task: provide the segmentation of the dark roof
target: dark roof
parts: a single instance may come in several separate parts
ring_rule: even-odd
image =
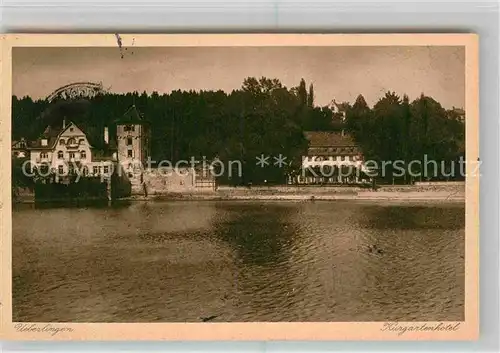
[[[132,105],[124,114],[121,118],[120,118],[114,121],[118,125],[135,124],[143,124],[148,123],[148,121],[144,119],[143,115],[139,112],[135,105]]]
[[[11,148],[14,149],[26,149],[27,147],[27,141],[23,138],[19,139],[21,140],[12,140],[11,143]],[[24,143],[24,146],[21,145]]]
[[[61,126],[54,126],[48,125],[44,131],[39,137],[39,138],[34,141],[29,141],[29,147],[36,149],[52,149],[56,143],[58,136],[66,129]],[[47,139],[47,146],[43,146],[41,142],[43,139]]]
[[[352,137],[348,134],[343,134],[339,132],[312,131],[311,131],[307,132],[304,132],[305,137],[308,139],[310,148],[319,147],[357,147],[357,145]]]
[[[54,148],[58,138],[70,125],[74,125],[84,133],[89,143],[91,148],[95,150],[102,150],[106,154],[110,154],[116,150],[116,142],[114,138],[110,137],[109,144],[105,143],[102,135],[98,133],[91,129],[93,131],[87,131],[81,127],[70,121],[66,121],[66,125],[64,129],[61,125],[48,125],[44,131],[37,140],[28,142],[29,149],[52,149]],[[41,142],[43,139],[47,139],[47,146],[42,146]]]

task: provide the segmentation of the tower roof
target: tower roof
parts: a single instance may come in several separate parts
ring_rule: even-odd
[[[135,105],[132,105],[124,114],[121,118],[120,118],[114,121],[118,125],[135,124],[146,124],[149,122],[148,121],[144,119],[143,114],[139,112]]]

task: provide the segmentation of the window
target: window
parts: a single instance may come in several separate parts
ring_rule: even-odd
[[[67,142],[68,145],[72,145],[76,144],[76,140],[73,138],[69,138]]]
[[[64,139],[60,139],[59,141],[59,145],[64,145],[65,144],[65,140]]]
[[[58,168],[58,173],[59,175],[63,175],[64,173],[64,167],[61,165],[59,165]]]
[[[109,173],[109,167],[108,166],[104,166],[104,173],[107,174]]]
[[[125,125],[124,127],[124,131],[135,131],[135,126],[133,125]]]
[[[133,151],[132,150],[128,150],[127,153],[127,157],[132,158],[133,156]]]
[[[41,152],[40,154],[40,158],[44,159],[48,158],[48,153],[46,152]]]
[[[99,170],[97,166],[93,166],[93,174],[96,175],[98,174]]]
[[[72,127],[70,127],[69,130],[71,132],[73,132],[74,128]]]
[[[75,152],[69,152],[69,157],[70,159],[74,159],[75,157]]]
[[[341,156],[341,161],[345,161],[345,156]]]
[[[58,155],[57,153],[58,159],[63,159],[64,157],[64,155],[63,151],[58,151]]]
[[[83,151],[83,149],[80,153],[81,160],[82,159],[86,159],[86,151]]]
[[[127,139],[127,145],[130,146],[132,145],[132,139],[133,138],[129,137]]]
[[[47,146],[48,144],[48,140],[46,139],[42,139],[41,142],[42,147],[43,146]]]
[[[85,141],[86,140],[82,138],[80,139],[79,140],[79,144],[83,144]]]

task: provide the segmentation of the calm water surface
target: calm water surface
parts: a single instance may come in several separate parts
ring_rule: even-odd
[[[212,321],[307,321],[464,320],[464,206],[457,204],[391,204],[352,202],[192,202],[147,202],[104,208],[55,208],[49,209],[19,208],[13,211],[13,321],[127,322],[182,321],[199,322],[201,317],[218,316]],[[382,253],[367,250],[374,244]]]

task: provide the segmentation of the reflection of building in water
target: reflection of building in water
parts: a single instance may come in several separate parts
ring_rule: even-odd
[[[359,147],[351,136],[344,132],[311,131],[304,133],[309,142],[307,154],[303,159],[302,164],[303,173],[299,179],[299,183],[334,183],[359,182],[365,168],[363,164],[363,156]],[[307,173],[308,169],[311,172]]]

